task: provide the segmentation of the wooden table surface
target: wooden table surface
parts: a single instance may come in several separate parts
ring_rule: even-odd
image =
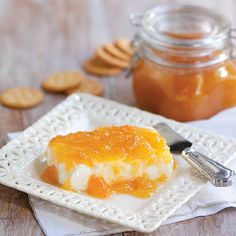
[[[186,2],[179,0],[160,1],[156,0],[129,0],[123,1],[115,0],[1,0],[0,2],[0,90],[18,85],[34,86],[40,88],[41,81],[50,74],[57,71],[79,69],[87,57],[93,54],[96,47],[101,44],[121,36],[131,37],[133,33],[132,28],[128,23],[128,15],[135,11],[142,11],[153,6],[158,3]],[[0,235],[44,235],[34,217],[26,194],[4,186],[0,185]],[[179,223],[163,226],[150,235],[173,235],[177,236],[190,235],[236,235],[236,209],[227,209],[211,216],[197,218]],[[43,104],[33,109],[22,111],[13,110],[0,106],[0,141],[3,146],[7,132],[22,130],[33,123],[46,112],[66,97],[62,95],[54,95],[46,94],[46,98]],[[125,80],[123,75],[115,78],[103,79],[106,90],[105,97],[133,106],[134,101],[130,84],[130,80]],[[232,0],[205,0],[202,4],[220,11],[229,17],[236,28],[236,2]],[[123,233],[123,235],[144,235],[139,233]],[[199,4],[197,0],[188,2]]]

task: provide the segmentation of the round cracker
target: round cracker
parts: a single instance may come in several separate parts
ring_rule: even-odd
[[[128,68],[130,63],[130,61],[128,61],[115,57],[107,52],[104,47],[101,47],[96,50],[96,57],[100,59],[100,60],[109,65],[112,66],[118,67],[124,69],[124,68]]]
[[[115,42],[115,46],[116,46],[122,51],[125,53],[126,53],[131,56],[133,55],[134,51],[134,49],[133,49],[129,40],[125,38],[119,38],[121,39],[117,39]]]
[[[118,58],[122,60],[124,60],[130,62],[132,57],[126,53],[125,53],[113,44],[111,43],[106,43],[108,44],[104,44],[104,46],[103,46],[105,50],[113,56]]]
[[[66,94],[70,94],[78,92],[89,93],[98,96],[102,95],[104,91],[104,87],[103,87],[102,83],[96,80],[91,80],[92,79],[88,80],[84,80],[77,88],[67,91]]]
[[[85,79],[83,75],[78,71],[68,71],[64,72],[60,72],[53,75],[49,77],[45,80],[43,81],[42,86],[46,91],[51,92],[57,93],[64,92],[79,86],[81,82]]]
[[[28,87],[18,87],[14,88],[11,88],[4,91],[2,93],[0,97],[0,99],[1,103],[7,107],[17,109],[25,109],[33,107],[37,105],[42,102],[44,98],[44,94],[40,91],[34,88]]]
[[[94,74],[98,76],[112,76],[120,74],[122,72],[121,68],[115,67],[110,66],[102,62],[98,59],[97,58],[94,58],[87,60],[84,65],[84,69],[89,73]]]

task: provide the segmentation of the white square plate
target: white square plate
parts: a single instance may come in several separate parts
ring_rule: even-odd
[[[145,199],[139,199],[126,195],[115,195],[107,200],[100,200],[87,195],[83,193],[73,193],[50,185],[41,181],[39,176],[45,165],[45,159],[43,155],[49,141],[54,135],[63,134],[79,130],[90,130],[102,125],[114,125],[131,124],[139,126],[151,126],[158,122],[165,122],[187,139],[191,140],[204,153],[207,148],[208,156],[226,165],[234,156],[236,152],[236,142],[231,139],[226,139],[195,128],[191,128],[183,124],[156,115],[100,98],[84,94],[75,94],[68,98],[43,117],[33,125],[25,130],[22,135],[4,146],[0,151],[0,183],[14,188],[51,202],[77,211],[82,213],[106,220],[132,228],[138,231],[147,232],[153,231],[175,211],[198,191],[207,181],[197,174],[195,170],[182,160],[180,156],[175,156],[179,165],[172,178],[156,193],[151,198]]]

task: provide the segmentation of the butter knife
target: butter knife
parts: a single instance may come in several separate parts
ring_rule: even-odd
[[[232,170],[211,159],[204,155],[199,152],[192,147],[193,144],[174,131],[170,126],[164,123],[156,123],[153,127],[166,139],[167,143],[170,147],[171,153],[181,154],[183,158],[200,172],[204,176],[211,182],[211,184],[217,187],[226,187],[232,185],[232,180],[235,175],[235,171]]]

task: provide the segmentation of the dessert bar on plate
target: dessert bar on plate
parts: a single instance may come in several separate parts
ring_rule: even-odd
[[[170,179],[154,194],[151,197],[142,199],[127,195],[115,194],[107,199],[98,199],[84,193],[71,192],[49,184],[41,180],[40,175],[47,164],[45,154],[49,141],[54,137],[58,135],[63,135],[80,130],[83,131],[90,131],[102,126],[121,125],[133,125],[143,127],[150,127],[159,122],[165,122],[184,137],[194,143],[203,154],[207,152],[208,156],[217,161],[223,164],[227,164],[235,155],[236,151],[236,143],[233,139],[228,139],[194,128],[188,126],[144,111],[101,98],[85,94],[77,94],[72,95],[41,118],[37,122],[27,129],[17,138],[0,149],[0,183],[14,188],[32,195],[79,212],[129,227],[135,230],[143,232],[150,232],[154,230],[175,211],[198,191],[207,182],[200,175],[179,156],[174,156],[175,161],[178,163],[178,167]]]

